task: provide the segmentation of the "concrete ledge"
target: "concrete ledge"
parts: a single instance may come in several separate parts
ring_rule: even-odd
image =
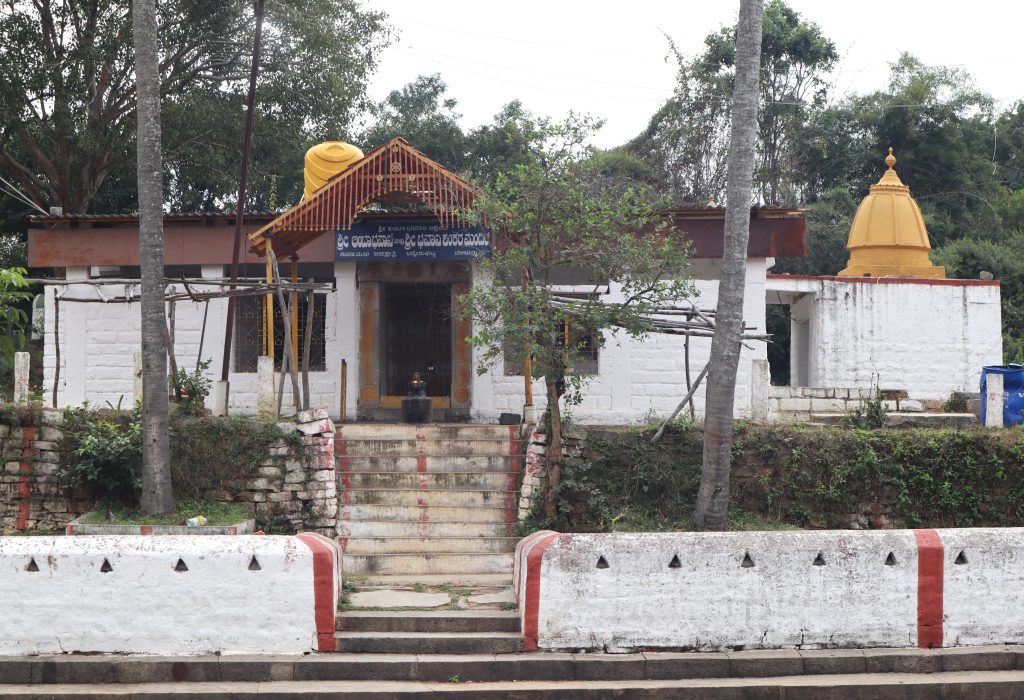
[[[1024,595],[1015,563],[1024,544],[1024,528],[780,532],[568,534],[536,533],[522,542],[516,556],[515,582],[523,623],[524,648],[624,652],[635,650],[698,651],[780,649],[776,652],[730,654],[734,675],[803,674],[799,649],[833,649],[972,646],[1000,643],[1024,644]],[[883,653],[874,651],[876,658],[846,654],[816,659],[811,673],[833,673],[864,665],[868,670],[931,672],[944,668],[942,659],[900,655],[898,668],[888,668]],[[947,663],[951,670],[1013,669],[1009,651],[958,667],[955,655]]]
[[[340,585],[340,553],[334,541],[308,533],[294,537],[234,536],[183,537],[177,536],[146,537],[124,536],[0,538],[0,600],[4,600],[4,613],[0,618],[0,655],[107,652],[173,655],[271,653],[299,653],[333,648],[334,622]],[[110,659],[96,658],[75,666],[52,666],[53,674],[91,667],[90,675],[112,666]],[[52,667],[34,664],[32,674],[48,675]],[[60,682],[78,682],[73,678],[63,678]]]

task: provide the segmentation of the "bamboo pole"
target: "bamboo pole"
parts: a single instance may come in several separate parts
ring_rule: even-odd
[[[274,327],[273,292],[270,288],[273,282],[273,265],[271,256],[273,255],[271,240],[269,237],[264,239],[265,250],[264,251],[265,259],[266,281],[268,288],[265,300],[265,321],[264,336],[265,344],[264,348],[266,356],[274,358]]]
[[[344,357],[341,362],[340,395],[340,410],[339,414],[341,423],[347,422],[347,361]]]
[[[298,304],[298,292],[293,290],[291,293],[291,325],[292,349],[293,357],[298,358],[299,321]],[[298,257],[293,254],[290,258],[291,283],[297,284],[298,280]]]
[[[688,392],[686,397],[682,400],[671,415],[662,425],[651,440],[651,444],[655,444],[660,438],[669,423],[671,423],[697,390],[709,370],[710,362],[702,370],[697,377],[693,385]]]
[[[58,391],[60,376],[60,365],[61,361],[60,348],[60,334],[59,317],[60,299],[59,290],[54,288],[54,333],[55,367],[52,391],[52,407],[56,408],[58,404]]]
[[[310,394],[309,369],[313,326],[314,320],[314,295],[312,291],[306,292],[306,314],[303,345],[302,366],[301,370],[302,374],[302,406],[304,410],[310,409]]]

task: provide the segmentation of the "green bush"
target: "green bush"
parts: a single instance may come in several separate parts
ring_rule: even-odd
[[[943,429],[865,429],[787,424],[758,425],[739,422],[735,431],[731,492],[735,527],[753,519],[769,526],[789,525],[811,528],[847,528],[855,521],[866,527],[913,527],[1024,526],[1024,427],[999,431]],[[667,431],[657,446],[650,445],[651,430],[620,432],[590,430],[580,459],[567,459],[563,465],[563,484],[559,491],[559,517],[553,522],[534,517],[531,528],[550,527],[566,531],[663,530],[688,528],[699,482],[702,453],[701,428],[680,426]]]
[[[138,407],[129,412],[115,410],[95,411],[86,403],[80,407],[65,409],[63,416],[65,443],[65,457],[56,475],[59,484],[70,488],[91,487],[96,497],[102,501],[129,504],[137,503],[141,484],[142,437],[141,413]]]

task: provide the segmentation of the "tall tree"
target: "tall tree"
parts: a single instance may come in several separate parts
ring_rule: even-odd
[[[712,342],[707,382],[702,473],[693,520],[696,527],[702,530],[724,530],[727,524],[736,377],[741,349],[745,277],[757,129],[759,64],[761,45],[763,7],[762,0],[741,0],[737,34],[731,134],[728,164],[724,251],[716,311],[716,329]]]
[[[133,205],[135,177],[130,155],[135,139],[134,53],[130,50],[131,15],[128,4],[105,0],[9,0],[0,16],[0,169],[13,177],[40,206],[62,206],[67,213],[86,213],[97,198],[104,211],[127,210]],[[304,148],[317,139],[344,136],[364,104],[367,81],[390,34],[383,13],[363,10],[356,0],[277,0],[269,6],[260,91],[264,133],[274,133],[255,153],[254,192],[258,195],[275,172],[282,175],[282,194],[290,198],[302,189],[301,162]],[[184,205],[232,203],[245,99],[248,51],[252,43],[253,11],[247,0],[169,0],[158,7],[160,91],[173,126],[164,134],[172,205],[180,195]],[[282,174],[277,169],[286,147],[295,151]]]
[[[548,426],[548,486],[545,502],[546,515],[553,517],[560,478],[562,405],[578,403],[586,378],[580,362],[605,344],[606,333],[619,330],[639,339],[652,327],[645,317],[667,301],[681,299],[693,293],[685,274],[688,247],[664,232],[660,214],[664,202],[647,189],[605,174],[601,160],[587,143],[598,123],[574,116],[559,124],[540,119],[533,126],[526,161],[501,174],[479,206],[477,212],[496,224],[494,252],[481,263],[492,284],[475,285],[460,300],[466,317],[475,321],[471,342],[481,348],[481,371],[503,357],[509,368],[522,367],[527,356],[532,358],[535,377],[544,377]],[[567,298],[558,294],[557,285],[571,273],[579,285],[593,285],[593,292]]]
[[[754,187],[759,200],[769,205],[792,205],[804,200],[804,159],[800,134],[806,119],[826,104],[827,92],[825,77],[839,58],[833,42],[824,35],[818,25],[805,19],[782,0],[770,0],[764,8],[759,82],[761,105],[758,118],[758,145]],[[728,147],[732,87],[736,60],[736,26],[727,26],[705,37],[703,53],[689,60],[670,42],[670,49],[679,67],[674,95],[653,117],[647,129],[629,145],[634,151],[651,159],[680,203],[702,205],[710,199],[721,199],[726,177],[725,156]]]
[[[137,111],[137,156],[140,256],[142,285],[141,326],[143,370],[143,450],[141,508],[147,515],[167,514],[174,508],[169,459],[168,418],[167,348],[165,342],[166,322],[164,293],[163,198],[161,154],[160,80],[155,0],[134,0],[132,7],[132,32],[136,58],[135,62]]]

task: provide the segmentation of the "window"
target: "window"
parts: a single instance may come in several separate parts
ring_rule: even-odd
[[[573,326],[572,322],[566,318],[564,325],[564,330],[558,342],[559,348],[570,348],[570,354],[569,372],[578,375],[597,375],[599,367],[599,349],[600,343],[596,332],[588,332],[584,329]],[[514,340],[510,339],[505,343],[504,364],[504,376],[523,376],[522,350],[517,350],[513,344]]]
[[[236,297],[235,316],[235,332],[234,371],[242,373],[256,372],[257,358],[263,353],[265,324],[265,296]],[[313,298],[313,323],[309,365],[310,371],[326,371],[325,334],[326,294],[316,294]],[[275,368],[280,370],[283,356],[284,330],[280,305],[274,301],[274,318]],[[305,295],[300,295],[298,299],[298,365],[301,369],[303,359],[303,337],[308,310]]]

